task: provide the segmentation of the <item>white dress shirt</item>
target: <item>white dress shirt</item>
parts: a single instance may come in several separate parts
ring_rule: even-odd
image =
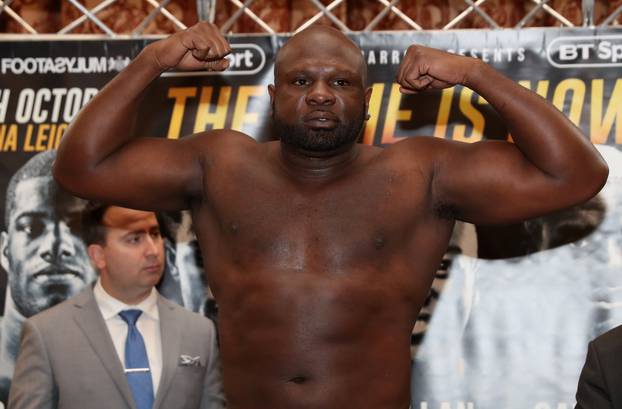
[[[154,395],[157,393],[162,370],[162,358],[161,337],[159,321],[159,314],[157,304],[157,292],[154,287],[151,293],[147,298],[137,305],[128,305],[116,299],[107,293],[102,286],[99,278],[93,290],[96,302],[103,317],[115,347],[116,351],[121,362],[125,369],[125,344],[128,331],[128,324],[118,315],[122,310],[135,309],[140,309],[142,313],[139,317],[136,325],[144,340],[152,378]]]

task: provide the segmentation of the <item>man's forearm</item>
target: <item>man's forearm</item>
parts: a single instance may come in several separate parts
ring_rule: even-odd
[[[569,121],[560,111],[540,96],[517,84],[478,59],[465,78],[465,85],[472,89],[489,102],[503,119],[516,145],[530,162],[543,172],[554,178],[580,177],[579,172],[588,175],[592,172],[606,172],[606,167],[589,141],[576,126]],[[581,163],[580,167],[575,165]]]

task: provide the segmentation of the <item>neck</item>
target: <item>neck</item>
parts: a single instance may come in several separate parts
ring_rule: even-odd
[[[132,288],[131,290],[125,289],[119,289],[110,284],[110,282],[104,278],[103,274],[101,277],[101,283],[103,288],[106,292],[110,296],[127,305],[137,305],[143,301],[151,294],[152,288]]]
[[[302,150],[280,142],[281,162],[285,169],[296,178],[314,180],[326,180],[341,175],[345,170],[349,169],[359,155],[360,147],[357,143],[349,144],[336,150],[324,152],[318,152]]]
[[[2,334],[0,346],[0,358],[1,366],[6,366],[9,361],[10,363],[10,371],[12,372],[15,359],[19,350],[20,336],[23,324],[26,318],[20,313],[14,301],[10,292],[10,287],[7,287],[7,291],[5,305],[4,316],[2,320]]]

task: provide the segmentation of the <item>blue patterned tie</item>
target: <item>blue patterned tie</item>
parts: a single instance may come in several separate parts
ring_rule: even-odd
[[[141,310],[133,309],[121,311],[119,314],[128,326],[128,332],[125,345],[125,370],[128,382],[136,404],[137,409],[151,409],[154,401],[154,397],[152,380],[149,363],[143,338],[136,326],[137,321],[142,312]]]

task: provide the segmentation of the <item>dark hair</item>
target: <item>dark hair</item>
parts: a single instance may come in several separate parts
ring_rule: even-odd
[[[104,244],[105,240],[106,230],[103,224],[103,217],[107,210],[112,205],[94,202],[89,202],[81,214],[81,225],[82,237],[87,246],[93,244]]]
[[[20,182],[37,177],[52,177],[52,168],[56,155],[56,151],[51,150],[39,153],[31,158],[20,168],[14,173],[9,182],[6,192],[6,200],[4,216],[5,224],[7,230],[10,223],[11,215],[15,209],[15,199],[17,186]],[[52,179],[52,183],[56,184]]]
[[[97,202],[89,201],[87,205],[81,214],[81,235],[87,246],[93,244],[97,244],[104,245],[106,237],[106,228],[103,223],[104,216],[107,210],[115,205],[106,204]],[[179,224],[180,221],[175,213],[165,213],[155,212],[155,214],[162,236],[174,243],[175,239],[173,233],[171,224],[175,223]],[[179,218],[181,217],[179,212]]]

